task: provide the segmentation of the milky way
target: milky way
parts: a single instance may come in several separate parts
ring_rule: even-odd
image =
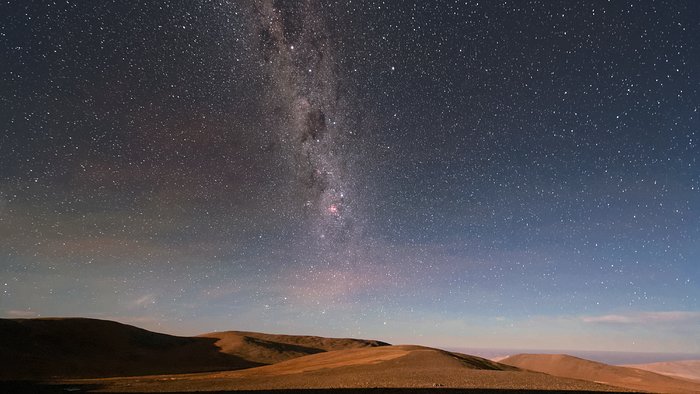
[[[301,2],[288,2],[268,1],[257,4],[259,42],[271,82],[268,93],[269,106],[273,109],[269,115],[280,119],[275,125],[280,144],[303,190],[301,196],[311,221],[311,231],[324,250],[348,248],[359,234],[361,228],[356,205],[357,176],[351,162],[360,153],[357,145],[351,148],[353,131],[347,120],[348,113],[357,113],[356,109],[350,111],[347,96],[353,93],[348,88],[341,92],[339,85],[340,73],[336,57],[338,43],[334,40],[321,2],[310,0]]]

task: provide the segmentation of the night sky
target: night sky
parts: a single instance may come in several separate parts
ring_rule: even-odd
[[[39,1],[9,0],[0,7],[0,317],[82,316],[112,319],[167,333],[190,334],[232,329],[369,338],[441,346],[700,352],[700,2],[696,1],[233,1]]]

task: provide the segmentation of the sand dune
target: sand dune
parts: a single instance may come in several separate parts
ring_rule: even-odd
[[[627,367],[639,369],[648,371],[672,377],[698,381],[700,381],[700,360],[684,360],[682,361],[675,361],[641,364],[624,365]]]
[[[506,364],[529,370],[541,372],[555,376],[599,382],[615,386],[638,390],[653,392],[700,392],[700,383],[689,382],[642,370],[618,366],[613,366],[565,355],[531,354],[519,354],[499,361]]]
[[[97,385],[102,390],[119,392],[182,391],[263,390],[288,389],[330,389],[351,388],[355,389],[380,388],[450,388],[473,389],[620,391],[620,389],[591,382],[555,377],[540,373],[522,371],[514,367],[496,363],[485,359],[418,346],[382,346],[334,351],[310,355],[289,360],[272,365],[237,371],[182,375],[175,375],[73,382],[74,384]]]
[[[378,349],[353,349],[342,351],[333,351],[311,356],[294,359],[265,367],[258,368],[237,374],[241,376],[247,376],[264,374],[269,376],[302,373],[325,369],[330,370],[343,367],[361,365],[372,365],[410,355],[415,356],[420,353],[422,361],[437,360],[439,364],[447,363],[451,366],[469,369],[492,370],[518,370],[510,366],[499,364],[477,357],[452,353],[436,349],[411,345],[403,345],[399,346],[389,346]],[[413,359],[408,357],[408,361]]]

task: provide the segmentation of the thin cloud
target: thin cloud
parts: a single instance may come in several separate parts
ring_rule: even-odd
[[[28,310],[9,310],[5,313],[7,317],[12,318],[30,318],[37,317],[38,313],[34,311]]]
[[[643,312],[628,314],[613,314],[594,316],[587,316],[580,318],[584,323],[617,324],[639,324],[670,323],[696,321],[700,321],[700,312],[682,311],[664,311],[660,312]]]
[[[138,307],[145,307],[150,305],[155,304],[155,295],[151,294],[147,294],[133,301],[133,304]]]

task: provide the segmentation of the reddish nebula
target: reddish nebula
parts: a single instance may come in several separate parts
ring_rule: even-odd
[[[338,215],[339,213],[339,208],[337,204],[331,204],[331,205],[327,207],[327,212],[330,214],[334,215]]]

